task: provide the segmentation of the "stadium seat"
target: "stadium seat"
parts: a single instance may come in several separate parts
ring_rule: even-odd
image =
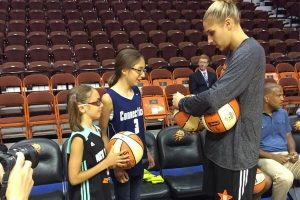
[[[191,42],[180,42],[178,45],[178,47],[180,51],[181,56],[182,56],[188,60],[190,60],[191,57],[196,56],[198,51],[198,47],[194,44]]]
[[[35,144],[39,144],[41,148],[39,155],[39,163],[35,169],[34,167],[33,173],[34,187],[33,189],[37,192],[33,192],[29,198],[31,200],[37,200],[41,199],[46,200],[64,200],[63,189],[63,170],[61,151],[59,145],[55,142],[49,139],[43,138],[34,138],[32,139],[24,140],[14,144],[9,148],[12,149],[22,147]],[[50,188],[52,184],[53,187],[46,192],[42,192],[38,189],[34,189],[40,187],[46,187]]]
[[[115,57],[115,51],[111,44],[100,44],[96,45],[96,50],[98,57],[99,61],[102,62],[103,60],[110,59],[114,59]]]
[[[150,85],[148,86],[144,86],[141,88],[142,92],[142,107],[143,105],[145,123],[146,125],[150,125],[152,123],[156,124],[160,124],[164,127],[169,125],[169,122],[167,118],[169,112],[168,109],[166,99],[164,95],[163,89],[159,86],[155,85]]]
[[[175,68],[172,74],[173,78],[175,84],[181,84],[187,88],[188,90],[189,84],[189,76],[194,73],[193,72],[191,69],[185,67],[183,68]]]
[[[23,32],[8,32],[6,38],[6,43],[7,47],[9,45],[20,45],[25,46],[26,40],[25,33]]]
[[[150,42],[154,44],[156,46],[157,46],[161,43],[166,42],[167,38],[167,36],[165,32],[158,30],[152,30],[150,31],[149,32],[149,38]]]
[[[166,10],[171,9],[172,6],[170,1],[163,0],[159,0],[158,3],[158,9],[162,10]]]
[[[265,74],[265,78],[268,79],[266,78],[271,78],[275,80],[277,82],[279,78],[277,73],[276,70],[275,66],[272,64],[266,64],[265,71],[266,69]]]
[[[191,25],[192,27],[190,20],[182,19],[177,19],[175,20],[176,28],[184,33],[185,31],[191,29]]]
[[[139,43],[139,48],[138,48],[140,52],[143,56],[147,64],[150,58],[154,58],[158,56],[158,49],[154,44],[150,43],[141,43],[140,45]]]
[[[104,88],[108,88],[109,87],[108,82],[110,78],[115,72],[116,71],[107,71],[103,73],[101,77],[101,81],[102,85]]]
[[[94,31],[102,31],[102,23],[98,20],[93,19],[89,20],[86,20],[86,27],[90,35],[92,35],[90,34]]]
[[[136,1],[132,0],[134,1],[127,1],[127,8],[132,11],[136,10],[140,10],[142,8],[141,3],[140,1]]]
[[[33,73],[35,74],[30,74],[26,76],[23,80],[23,89],[24,93],[28,94],[29,93],[39,91],[51,91],[50,88],[50,84],[48,76],[47,76],[43,74]]]
[[[203,194],[202,189],[203,172],[198,171],[180,175],[177,176],[164,174],[164,169],[180,168],[185,167],[198,166],[202,164],[203,160],[200,137],[201,133],[188,136],[190,137],[185,137],[181,140],[176,140],[175,137],[177,132],[182,130],[177,126],[171,126],[160,130],[157,136],[158,147],[160,158],[160,163],[163,170],[164,179],[170,188],[171,198],[187,198],[193,196],[198,196]],[[182,160],[179,163],[178,160]]]
[[[55,97],[55,101],[57,112],[57,117],[59,126],[63,137],[63,134],[70,133],[71,133],[69,122],[69,116],[67,110],[67,100],[68,90],[63,90],[59,92],[58,92]]]
[[[39,20],[33,19],[34,20],[30,20],[28,23],[28,31],[33,32],[33,31],[46,32],[47,30],[46,23],[44,19],[43,20]]]
[[[131,31],[130,34],[130,39],[133,45],[137,48],[138,48],[139,44],[144,43],[146,43],[148,40],[147,34],[143,31]]]
[[[68,33],[63,30],[64,31],[54,31],[50,32],[49,37],[49,38],[51,45],[69,45],[69,41],[70,37]]]
[[[163,10],[155,9],[150,11],[150,16],[151,20],[154,20],[152,21],[158,22],[160,20],[165,18],[165,12]],[[155,30],[154,28],[153,30]]]
[[[89,44],[89,38],[88,34],[84,31],[72,31],[71,34],[72,45],[74,46],[80,44]]]
[[[285,77],[287,78],[283,78],[279,79],[278,84],[282,86],[283,90],[285,96],[298,96],[299,94],[299,88],[297,79],[296,79],[292,77]]]
[[[116,14],[117,17],[119,21],[123,24],[124,21],[127,20],[132,20],[134,19],[133,14],[131,11],[127,10],[118,10]]]
[[[84,84],[89,85],[95,88],[98,88],[102,86],[101,81],[101,77],[98,73],[94,72],[81,72],[77,77],[77,81],[78,85]]]
[[[296,79],[298,78],[298,76],[293,65],[289,63],[285,63],[281,62],[283,63],[279,63],[275,66],[277,74],[278,74],[279,78],[279,79],[288,77],[292,77]]]
[[[50,80],[51,92],[52,90],[54,94],[58,93],[59,91],[72,89],[76,84],[76,79],[72,74],[68,73],[58,73],[51,76]]]
[[[174,71],[176,68],[185,67],[187,69],[189,68],[190,64],[189,60],[188,60],[184,57],[171,57],[169,61],[171,70],[173,67]]]
[[[184,41],[185,37],[184,33],[182,31],[178,30],[170,30],[168,31],[167,32],[167,37],[169,42],[174,44],[174,45],[178,46],[179,43]]]
[[[145,19],[141,21],[141,26],[144,32],[145,31],[148,35],[149,33],[149,32],[153,30],[157,30],[157,25],[156,21],[155,21],[151,19]]]
[[[47,91],[41,91],[39,92],[31,92],[27,97],[27,108],[26,106],[27,111],[28,133],[28,137],[31,138],[34,136],[43,135],[56,135],[60,144],[62,140],[61,130],[59,126],[55,105],[54,95]]]
[[[46,32],[38,31],[34,31],[36,32],[30,32],[27,36],[27,42],[29,46],[34,45],[43,45],[47,46],[48,44],[48,34],[47,36]]]
[[[150,74],[149,78],[152,84],[155,85],[159,86],[163,89],[168,85],[174,84],[173,83],[172,77],[172,73],[169,70],[165,69],[152,69],[150,73]]]
[[[6,138],[15,138],[20,137],[24,138],[24,137],[28,138],[27,125],[26,113],[25,104],[25,100],[21,93],[4,93],[0,94],[0,138],[1,142],[3,142],[2,140]],[[0,84],[2,82],[1,78],[0,80]]]
[[[151,69],[163,68],[167,68],[169,65],[169,64],[165,59],[161,58],[149,58],[148,61],[148,67]]]
[[[137,20],[129,19],[128,20],[124,20],[123,23],[123,27],[127,34],[128,34],[132,31],[139,31],[140,29],[140,24]]]
[[[162,19],[158,21],[158,25],[159,29],[166,33],[170,30],[174,30],[176,27],[175,22],[171,20],[167,19]]]
[[[150,15],[149,12],[141,9],[139,10],[135,10],[134,13],[134,17],[137,21],[141,22],[141,21],[146,19],[150,19]]]
[[[176,46],[172,43],[167,42],[163,42],[158,45],[159,49],[160,49],[161,55],[166,61],[170,61],[168,60],[172,57],[176,57],[177,55],[177,46]]]
[[[164,200],[169,199],[169,189],[166,183],[162,183],[154,184],[150,182],[143,181],[141,188],[141,199],[144,200],[154,200],[152,199],[160,200]],[[148,130],[145,134],[146,145],[147,149],[153,157],[155,164],[154,168],[148,170],[153,171],[160,171],[159,157],[157,143],[155,136],[149,131]]]
[[[174,21],[177,19],[179,19],[181,15],[179,11],[174,9],[168,9],[170,10],[166,10],[165,12],[167,19]]]

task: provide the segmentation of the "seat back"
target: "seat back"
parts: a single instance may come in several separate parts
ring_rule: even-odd
[[[200,141],[200,134],[195,134],[185,137],[180,140],[175,139],[176,134],[179,134],[182,130],[177,126],[171,126],[166,128],[165,128],[160,131],[157,136],[158,148],[159,151],[161,168],[163,169],[178,168],[199,165],[203,162],[203,158],[201,152],[200,148],[202,146],[198,144],[202,141]]]
[[[68,182],[68,154],[67,156],[68,140],[70,139],[68,139],[63,143],[62,148],[62,155],[63,171],[63,178],[66,183]],[[66,192],[65,196],[66,200],[69,200],[68,192],[68,188],[66,188]],[[68,187],[67,185],[66,187]]]
[[[64,181],[63,180],[63,170],[61,153],[59,145],[55,142],[49,139],[43,138],[32,138],[34,139],[23,140],[14,144],[9,148],[12,149],[27,146],[27,145],[38,144],[41,146],[41,150],[39,154],[39,162],[37,166],[33,171],[33,175],[34,185],[39,185],[55,183]]]
[[[155,163],[155,166],[149,170],[160,170],[159,157],[157,144],[156,139],[152,132],[148,131],[146,132],[145,133],[145,137],[147,150],[149,151],[153,158]]]

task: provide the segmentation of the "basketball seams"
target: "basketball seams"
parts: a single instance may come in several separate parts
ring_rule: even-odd
[[[129,169],[136,165],[141,159],[144,153],[144,145],[141,139],[136,134],[129,131],[124,131],[116,134],[111,138],[109,143],[108,146],[108,151],[109,151],[113,148],[115,148],[116,152],[119,152],[123,150],[127,150],[130,158],[130,161],[127,162],[127,166],[123,168],[128,169]]]
[[[219,112],[217,112],[217,115],[219,119],[220,125],[221,123],[223,127],[222,127],[226,132],[228,130],[223,122],[223,119],[221,117]]]
[[[125,149],[127,150],[129,155],[131,156],[129,157],[134,159],[130,159],[127,163],[125,168],[129,168],[133,167],[136,163],[136,159],[133,152],[127,143],[123,142],[122,141],[121,149]]]

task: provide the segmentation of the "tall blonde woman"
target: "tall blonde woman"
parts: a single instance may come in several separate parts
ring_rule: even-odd
[[[240,106],[240,116],[235,126],[231,130],[218,135],[208,132],[206,136],[205,145],[204,185],[204,190],[209,199],[232,199],[236,200],[245,199],[252,199],[253,186],[255,181],[256,167],[258,160],[259,142],[261,127],[261,117],[263,101],[263,93],[265,62],[265,52],[258,42],[254,39],[247,36],[242,29],[240,25],[240,14],[233,0],[216,0],[211,5],[206,12],[203,19],[204,30],[208,38],[208,42],[216,45],[219,50],[229,52],[225,63],[227,66],[223,74],[210,89],[194,96],[185,98],[182,94],[175,94],[173,100],[173,105],[178,106],[180,110],[198,116],[209,113],[213,113],[232,99],[236,98]]]

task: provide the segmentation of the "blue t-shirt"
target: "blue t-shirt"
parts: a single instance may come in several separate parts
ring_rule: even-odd
[[[261,149],[268,152],[277,152],[288,151],[287,140],[287,133],[291,132],[291,126],[290,126],[287,112],[283,109],[281,108],[274,111],[273,111],[271,116],[265,113],[262,114],[262,128],[260,144],[260,149]]]
[[[122,131],[129,131],[137,134],[141,139],[143,141],[144,147],[146,147],[145,138],[145,131],[144,124],[143,111],[141,103],[141,95],[138,87],[134,86],[132,89],[134,93],[132,100],[122,96],[113,90],[108,88],[107,92],[110,96],[112,100],[113,104],[113,118],[109,120],[108,133],[109,139],[115,134]],[[129,175],[139,175],[143,173],[143,168],[141,160],[136,166],[128,170],[127,171]],[[144,148],[144,152],[143,159],[147,158],[146,148]]]

